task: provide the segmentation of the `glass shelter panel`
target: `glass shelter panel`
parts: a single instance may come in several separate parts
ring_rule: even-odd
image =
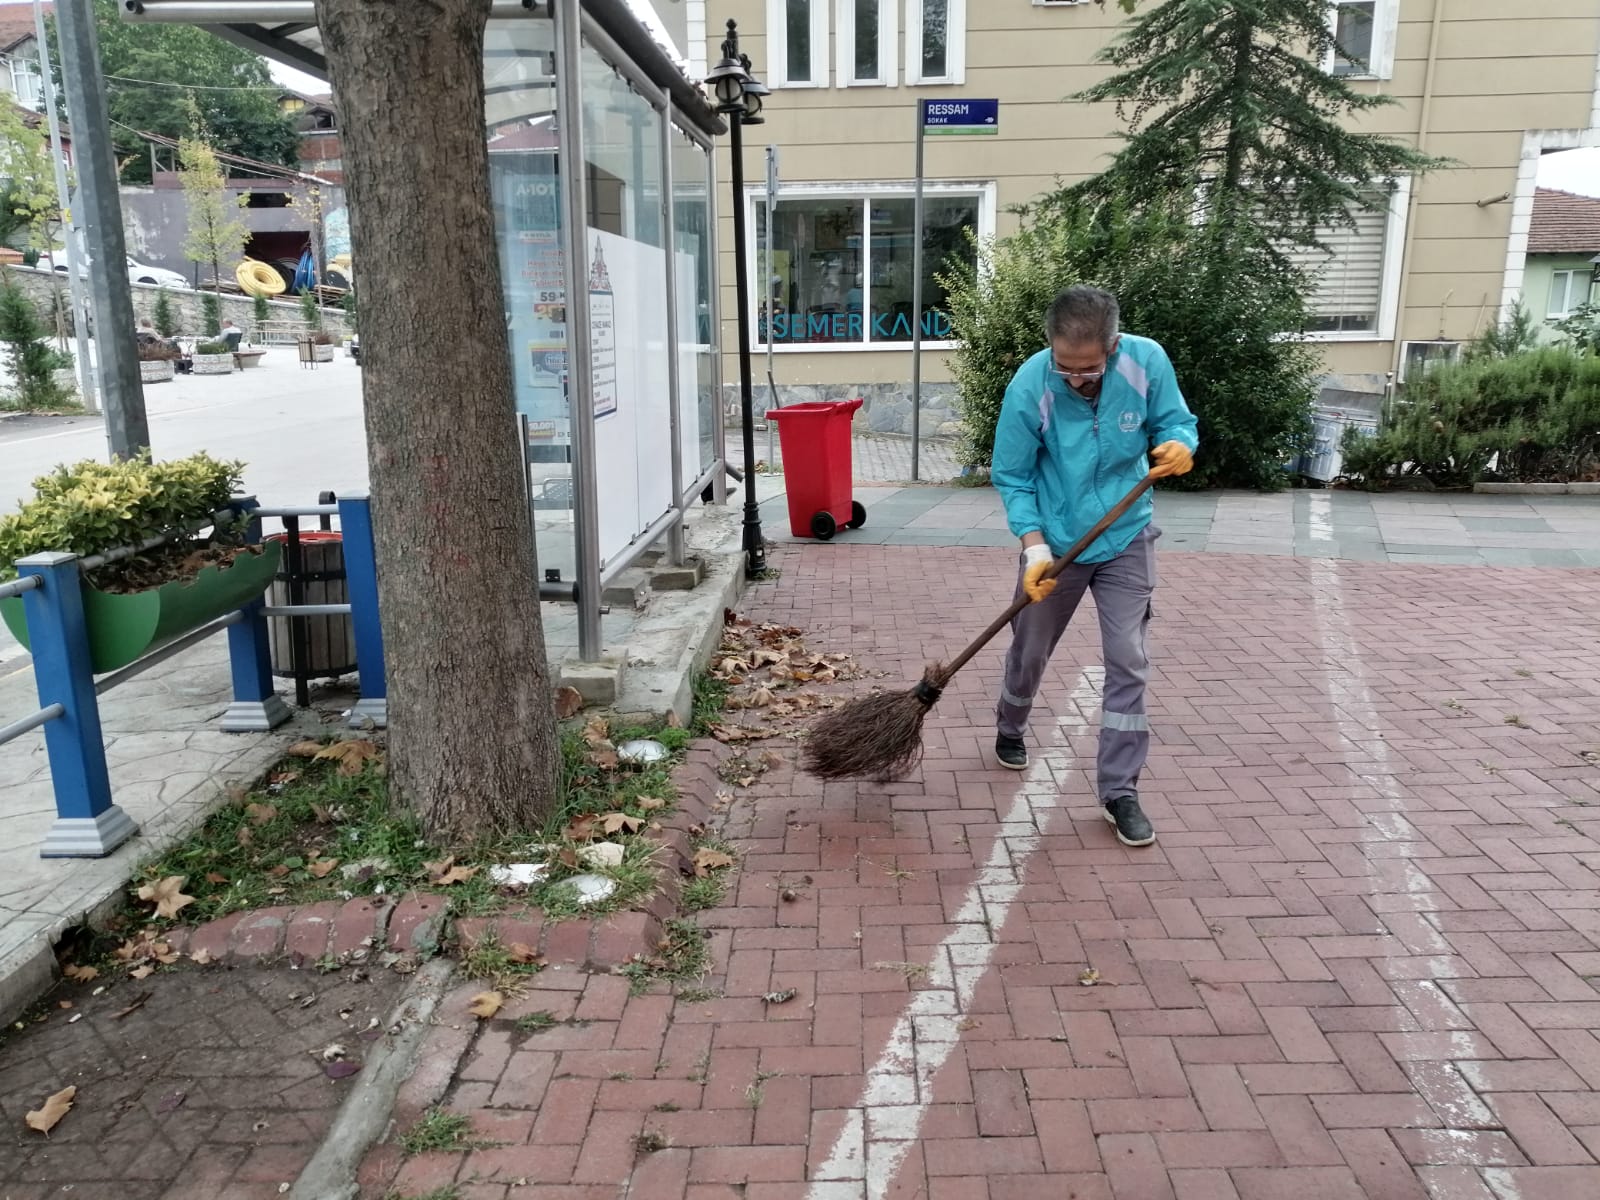
[[[672,170],[674,209],[674,244],[678,309],[681,439],[686,487],[711,467],[720,454],[715,442],[716,418],[714,331],[712,312],[711,164],[709,154],[697,143],[675,130],[672,136]]]
[[[566,325],[567,296],[560,213],[553,22],[546,20],[492,20],[487,29],[484,62],[486,135],[517,410],[524,423],[537,551],[541,570],[560,569],[562,579],[573,580],[576,571],[570,421],[567,396]]]

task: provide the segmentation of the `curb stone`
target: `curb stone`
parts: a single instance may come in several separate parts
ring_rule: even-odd
[[[388,1131],[397,1095],[416,1068],[434,1016],[455,972],[454,962],[447,958],[434,958],[419,969],[399,1001],[386,1028],[392,1033],[368,1057],[354,1088],[343,1102],[326,1136],[288,1193],[290,1200],[356,1200],[360,1193],[356,1173],[369,1148]]]

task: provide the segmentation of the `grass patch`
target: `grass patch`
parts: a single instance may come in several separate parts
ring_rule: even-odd
[[[536,963],[520,961],[518,955],[502,942],[494,929],[488,929],[461,954],[461,965],[463,973],[468,979],[490,981],[498,990],[513,991],[530,976],[537,974],[541,967]]]
[[[633,961],[620,968],[620,973],[629,978],[633,994],[640,994],[658,981],[681,982],[703,978],[709,968],[708,933],[691,921],[671,920],[666,923],[663,941],[658,955],[651,959]]]
[[[461,1191],[456,1185],[452,1184],[440,1188],[434,1189],[424,1194],[405,1195],[393,1190],[385,1194],[384,1200],[461,1200]]]
[[[559,1022],[552,1013],[546,1010],[542,1010],[526,1014],[515,1021],[515,1028],[519,1031],[525,1033],[539,1033],[555,1027]]]
[[[434,1107],[423,1115],[398,1141],[402,1149],[408,1156],[433,1151],[453,1151],[467,1148],[471,1145],[469,1116]]]
[[[690,730],[694,737],[710,736],[712,725],[719,720],[725,710],[729,694],[729,686],[727,682],[708,673],[703,673],[694,680],[692,695],[692,714]]]
[[[727,887],[723,873],[694,878],[683,885],[681,891],[681,904],[687,911],[696,912],[715,907],[726,895]]]

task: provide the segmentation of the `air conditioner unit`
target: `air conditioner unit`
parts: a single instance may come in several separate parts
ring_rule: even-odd
[[[1462,342],[1440,339],[1424,341],[1403,341],[1398,382],[1403,385],[1411,375],[1419,378],[1440,363],[1452,363],[1459,360],[1462,349]]]

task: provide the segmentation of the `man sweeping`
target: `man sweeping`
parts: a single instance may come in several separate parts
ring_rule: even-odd
[[[1024,548],[1017,596],[1031,601],[1012,621],[1013,638],[997,708],[996,757],[1003,767],[1022,771],[1029,761],[1024,734],[1044,669],[1086,591],[1092,592],[1099,617],[1105,677],[1097,771],[1099,797],[1121,843],[1146,847],[1156,837],[1140,805],[1137,788],[1150,740],[1145,695],[1149,671],[1147,633],[1156,578],[1153,503],[1148,491],[1055,580],[1043,578],[1054,559],[1090,531],[1099,518],[1148,473],[1174,477],[1192,469],[1198,425],[1178,387],[1170,360],[1158,342],[1119,331],[1119,303],[1110,292],[1081,286],[1063,291],[1045,317],[1049,346],[1022,365],[1007,389],[996,431],[991,475],[1006,507],[1009,526]]]

